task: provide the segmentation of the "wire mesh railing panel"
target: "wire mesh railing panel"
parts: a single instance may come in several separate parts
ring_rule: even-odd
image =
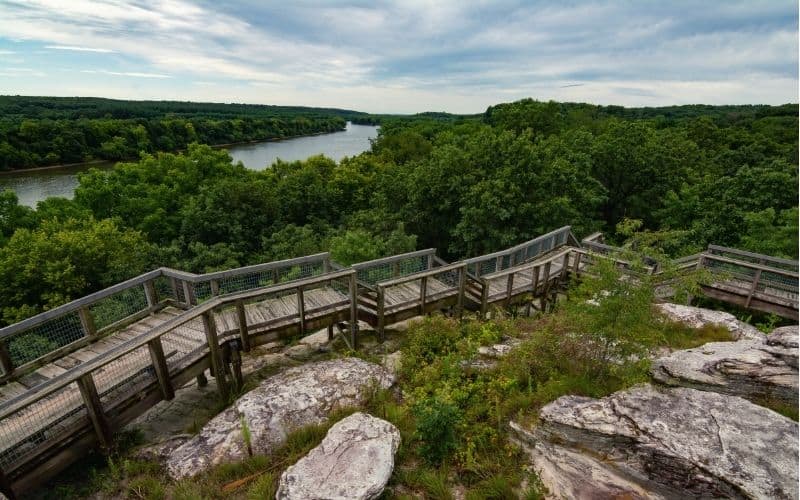
[[[147,346],[142,346],[134,350],[94,371],[93,375],[98,393],[104,406],[114,403],[120,396],[141,383],[155,380],[155,372]],[[165,357],[171,354],[165,352]]]
[[[8,352],[14,366],[18,366],[34,360],[84,337],[85,333],[77,312],[71,312],[55,318],[16,334],[6,339]]]
[[[322,262],[309,262],[298,265],[288,266],[277,269],[278,279],[280,283],[321,275],[324,271]]]
[[[201,282],[189,283],[193,294],[198,304],[206,301],[212,298],[213,294],[212,293],[211,283],[210,280]]]
[[[720,247],[711,245],[707,251],[708,253],[735,260],[757,264],[794,272],[798,272],[798,263],[795,261],[786,261],[786,259],[779,259],[767,255],[753,254],[735,249]]]
[[[797,295],[798,291],[798,279],[790,276],[768,271],[762,271],[759,282],[759,287],[765,290],[772,289],[791,294]]]
[[[58,392],[37,401],[13,413],[0,421],[0,469],[7,469],[40,446],[50,440],[61,438],[68,432],[74,432],[73,425],[82,420],[86,420],[86,409],[83,403],[77,384],[73,383],[68,385]]]
[[[154,280],[153,284],[159,301],[170,299],[177,300],[177,297],[171,285],[171,279],[165,276],[160,276]]]
[[[224,294],[240,292],[268,286],[275,284],[277,275],[272,269],[268,270],[253,272],[218,279],[219,293]]]
[[[400,277],[404,277],[419,273],[428,269],[428,255],[420,255],[390,262],[377,263],[371,266],[357,270],[357,276],[358,280],[374,285],[380,282],[389,280]]]
[[[138,285],[104,298],[89,306],[90,311],[97,329],[101,329],[127,317],[147,309],[148,307],[145,291],[143,285]]]
[[[389,280],[394,277],[393,265],[390,263],[383,263],[385,264],[380,264],[364,269],[359,269],[357,272],[357,276],[358,280],[374,285],[379,282]]]

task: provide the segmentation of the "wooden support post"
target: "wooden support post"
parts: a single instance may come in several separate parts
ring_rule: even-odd
[[[272,277],[273,283],[277,284],[280,280],[279,276],[279,272],[277,268],[272,270]]]
[[[150,310],[150,315],[155,314],[154,310],[158,303],[159,302],[157,293],[152,279],[144,283],[144,287],[145,295],[148,307]]]
[[[426,269],[429,270],[433,268],[434,260],[434,253],[431,253],[427,255],[427,260]]]
[[[3,371],[3,375],[7,376],[14,372],[14,365],[7,348],[6,341],[4,340],[0,340],[0,367]]]
[[[182,280],[182,284],[184,296],[184,302],[187,307],[190,307],[196,304],[195,295],[194,297],[193,288],[188,281]]]
[[[350,326],[351,344],[354,350],[358,348],[358,324],[357,301],[357,283],[355,274],[351,274],[349,280],[350,313]]]
[[[301,335],[305,333],[305,311],[304,296],[303,287],[301,286],[297,288],[297,302],[299,321],[299,326]]]
[[[174,397],[174,393],[162,344],[160,336],[148,342],[148,347],[150,355],[155,371],[161,391],[162,395],[165,400],[172,400]]]
[[[506,299],[505,304],[508,308],[511,304],[511,300],[513,292],[514,272],[508,275],[507,281],[506,294]]]
[[[170,284],[172,292],[173,297],[175,298],[175,302],[178,303],[179,301],[178,299],[179,295],[178,291],[179,291],[177,280],[173,277],[170,277]]]
[[[236,301],[236,306],[238,322],[239,331],[243,349],[245,352],[249,352],[251,348],[249,333],[246,316],[244,303],[241,299]]]
[[[220,394],[223,400],[227,400],[228,394],[228,387],[226,379],[226,371],[218,338],[215,322],[211,312],[207,312],[202,315],[202,320],[206,336],[209,349],[209,354],[214,376],[216,380]]]
[[[757,287],[759,283],[762,271],[761,269],[757,269],[754,278],[752,285],[745,303],[745,308],[749,308],[753,296],[757,290]]]
[[[95,337],[97,332],[93,318],[90,311],[87,307],[81,307],[78,311],[80,321],[86,337],[91,338]]]
[[[458,295],[457,312],[460,320],[463,316],[464,304],[466,288],[467,276],[467,270],[466,265],[459,268],[459,285],[458,283],[459,290]]]
[[[426,301],[427,289],[427,276],[423,276],[420,281],[420,314],[423,315],[425,314]]]
[[[561,281],[566,281],[568,275],[569,267],[569,253],[568,253],[564,255],[562,265],[561,275],[560,277]]]
[[[328,342],[329,342],[333,341],[334,337],[334,329],[333,325],[329,325],[327,328],[327,332]]]
[[[579,275],[580,265],[582,254],[579,252],[574,252],[573,254],[574,258],[573,267],[573,273],[576,278]]]
[[[205,372],[204,372],[197,375],[196,380],[199,387],[203,387],[207,386],[208,382],[208,380],[205,375]]]
[[[400,276],[400,262],[396,260],[393,264],[392,269],[392,277],[396,278]]]
[[[548,300],[549,290],[550,292],[551,280],[550,278],[551,262],[549,261],[544,264],[544,273],[543,271],[544,279],[542,297],[542,311],[545,312]]]
[[[504,257],[500,256],[496,258],[495,272],[502,270],[502,266],[503,258]]]
[[[481,319],[486,319],[486,316],[488,308],[488,297],[490,285],[489,281],[485,280],[481,280],[483,285],[481,293],[481,300],[480,313]]]
[[[539,266],[535,266],[533,267],[532,276],[532,296],[536,296],[538,290],[539,280],[540,268]]]
[[[210,282],[211,296],[216,296],[220,295],[219,286],[219,281],[215,279],[211,279]]]
[[[76,381],[79,388],[86,409],[95,431],[99,443],[102,449],[106,452],[111,448],[112,442],[109,422],[103,410],[101,401],[91,374],[90,372]]]
[[[378,285],[377,290],[377,295],[376,299],[377,303],[377,326],[379,337],[380,342],[383,342],[385,339],[385,291],[382,286]]]
[[[323,273],[329,273],[331,270],[331,265],[330,258],[326,257],[323,261],[322,265],[323,269],[322,268]]]

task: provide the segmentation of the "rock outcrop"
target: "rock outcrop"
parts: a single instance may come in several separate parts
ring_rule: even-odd
[[[534,458],[534,468],[544,472],[542,478],[549,489],[564,492],[567,497],[596,498],[594,492],[586,489],[586,482],[597,478],[604,491],[633,497],[660,497],[798,498],[798,427],[796,422],[742,398],[686,388],[660,388],[649,385],[641,385],[598,400],[584,397],[564,396],[544,407],[540,413],[540,423],[533,430],[514,424],[517,435]],[[558,453],[547,453],[547,446],[553,447]]]
[[[651,369],[654,379],[667,385],[682,386],[740,396],[754,401],[775,400],[796,406],[798,402],[798,327],[778,328],[768,336],[757,339],[744,339],[734,342],[714,342],[692,349],[676,351],[655,361]]]
[[[764,335],[755,327],[737,319],[731,314],[726,312],[670,303],[656,304],[656,308],[670,320],[683,323],[694,328],[700,328],[710,324],[723,326],[729,329],[735,340],[746,338],[761,339]]]
[[[199,433],[170,453],[166,463],[166,468],[170,476],[176,479],[192,476],[214,465],[241,460],[248,456],[248,446],[244,438],[243,426],[247,426],[251,439],[249,444],[253,454],[267,454],[282,444],[289,433],[303,426],[322,423],[333,409],[358,405],[365,397],[365,387],[375,385],[386,389],[394,383],[394,377],[380,366],[355,358],[345,358],[313,363],[289,369],[267,379],[257,388],[244,395],[228,408],[208,422]]]
[[[377,498],[382,492],[392,473],[394,466],[394,456],[399,446],[401,438],[398,429],[390,423],[363,413],[356,413],[333,425],[320,444],[282,474],[276,496],[277,500],[303,500],[312,498],[365,500]]]

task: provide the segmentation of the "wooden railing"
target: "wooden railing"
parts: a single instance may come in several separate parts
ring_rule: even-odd
[[[16,378],[68,353],[72,352],[127,324],[134,322],[168,305],[174,305],[186,309],[215,296],[251,289],[321,274],[330,270],[330,257],[327,252],[314,255],[199,275],[167,268],[160,268],[0,329],[0,382]]]
[[[356,270],[359,282],[370,288],[374,288],[378,282],[390,279],[407,276],[433,268],[436,250],[434,248],[421,250],[354,264],[350,267]]]
[[[387,315],[401,312],[414,316],[427,313],[431,307],[439,307],[438,302],[446,298],[455,305],[460,314],[464,306],[467,272],[467,265],[462,262],[453,264],[441,265],[428,270],[410,275],[376,283],[377,297],[377,327],[379,335],[383,338]],[[398,298],[390,304],[387,300],[388,294]],[[409,289],[416,296],[408,296]],[[393,292],[402,287],[402,291]],[[408,288],[403,285],[414,285]]]
[[[222,344],[227,339],[236,339],[244,349],[272,340],[277,326],[290,333],[329,325],[339,321],[349,321],[351,339],[356,333],[356,270],[344,270],[264,288],[214,297],[141,335],[61,374],[0,405],[0,469],[5,476],[15,475],[20,467],[37,463],[54,448],[70,450],[74,440],[85,444],[96,440],[103,446],[110,445],[110,433],[161,399],[172,399],[175,390],[210,366],[223,396],[229,390]],[[246,312],[247,306],[287,294],[296,295],[298,303],[298,313],[289,316],[274,318],[268,324],[251,319]],[[304,302],[304,293],[317,288],[333,289],[341,293],[342,302],[314,308]],[[229,331],[218,331],[219,316],[236,317],[236,327]]]
[[[540,255],[553,250],[560,246],[570,244],[580,246],[571,232],[571,226],[565,226],[508,249],[477,257],[462,260],[468,267],[468,272],[476,279],[483,275],[506,269],[523,263]]]

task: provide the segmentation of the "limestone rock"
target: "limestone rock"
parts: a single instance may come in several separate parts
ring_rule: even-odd
[[[323,329],[311,334],[304,337],[297,342],[300,344],[307,345],[318,349],[322,348],[328,344],[328,333],[327,329]]]
[[[546,441],[534,439],[531,433],[518,424],[512,421],[510,425],[512,430],[512,440],[526,452],[536,473],[548,491],[548,498],[561,499],[590,499],[613,498],[637,500],[642,499],[656,499],[667,498],[666,494],[655,492],[659,489],[664,490],[657,485],[644,486],[626,477],[611,464],[605,462],[599,458]]]
[[[173,451],[193,437],[189,434],[178,434],[166,438],[156,443],[144,446],[138,449],[133,452],[133,457],[140,460],[152,461],[164,463]]]
[[[681,322],[695,328],[700,328],[706,325],[712,324],[724,326],[730,330],[735,339],[750,338],[757,339],[761,339],[765,336],[756,328],[735,318],[732,314],[721,311],[712,310],[701,308],[670,303],[656,304],[656,308],[672,321]]]
[[[657,388],[650,385],[641,385],[598,400],[575,396],[564,396],[544,407],[540,413],[540,423],[534,430],[522,429],[528,441],[556,443],[573,451],[581,450],[599,459],[617,476],[642,486],[653,494],[671,497],[798,498],[798,427],[796,422],[741,398],[686,388]]]
[[[402,351],[395,351],[395,352],[382,356],[381,364],[385,369],[394,374],[399,374],[402,364]]]
[[[321,498],[328,499],[376,499],[382,492],[392,473],[394,466],[394,456],[399,446],[401,437],[397,428],[390,423],[363,413],[355,413],[334,425],[320,444],[282,474],[276,496],[278,500]]]
[[[322,423],[333,409],[357,405],[364,400],[364,387],[373,384],[383,388],[389,388],[394,382],[393,376],[380,366],[355,358],[345,358],[313,363],[288,369],[265,380],[260,386],[246,394],[206,424],[197,435],[173,451],[167,460],[166,469],[171,477],[177,479],[192,476],[214,465],[242,460],[248,456],[247,446],[243,437],[242,426],[243,421],[250,431],[253,454],[267,454],[282,444],[289,433],[303,426]]]
[[[505,342],[496,344],[489,346],[480,346],[478,349],[478,354],[485,357],[492,358],[501,358],[506,356],[514,347],[518,346],[521,342],[520,340],[513,338],[505,341]]]
[[[653,377],[659,382],[669,385],[677,385],[741,396],[751,400],[773,399],[794,405],[798,405],[798,374],[797,327],[786,327],[760,339],[745,339],[734,342],[714,342],[692,349],[677,351],[654,362],[651,369]]]

